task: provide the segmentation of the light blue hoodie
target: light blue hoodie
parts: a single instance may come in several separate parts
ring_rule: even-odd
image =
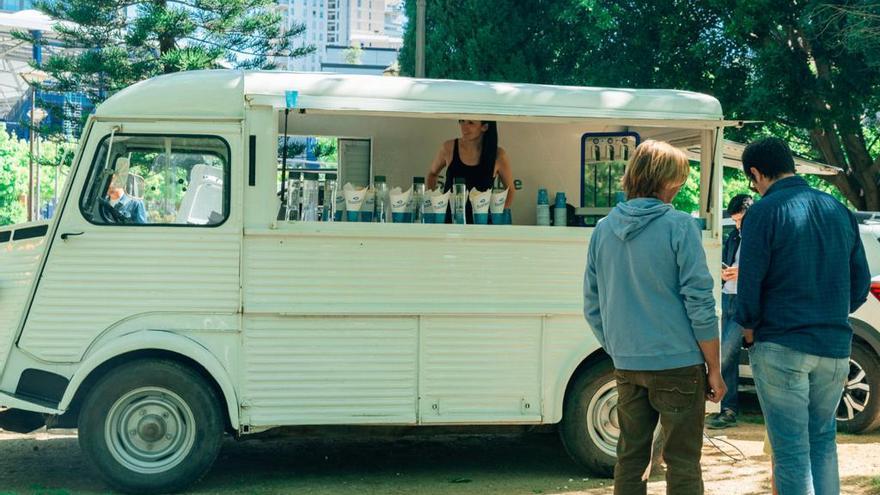
[[[693,218],[656,199],[638,198],[617,205],[597,226],[590,240],[584,282],[584,311],[586,319],[604,349],[612,358],[618,370],[666,370],[704,363],[698,341],[720,338],[713,289],[714,282],[708,270],[699,228]]]

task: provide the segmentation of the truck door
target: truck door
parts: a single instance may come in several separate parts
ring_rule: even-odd
[[[239,264],[241,233],[240,180],[242,170],[240,125],[171,122],[116,125],[97,121],[93,127],[84,152],[74,176],[18,346],[40,359],[53,362],[77,362],[97,336],[123,322],[149,314],[154,324],[165,316],[172,322],[179,314],[236,315],[240,305]]]

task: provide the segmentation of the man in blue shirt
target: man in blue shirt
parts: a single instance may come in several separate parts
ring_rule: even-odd
[[[840,491],[836,449],[836,410],[849,369],[852,333],[847,316],[865,302],[870,284],[870,275],[856,220],[847,208],[828,194],[815,190],[796,174],[791,152],[783,140],[771,138],[749,144],[742,156],[743,169],[754,187],[764,198],[751,207],[743,223],[738,280],[736,321],[743,326],[745,345],[751,345],[750,360],[773,451],[775,478],[780,495],[836,494]]]
[[[129,224],[147,224],[147,216],[143,202],[139,199],[131,197],[125,193],[125,189],[116,175],[114,175],[108,188],[107,194],[107,198],[102,205],[104,216],[108,222],[112,223]]]

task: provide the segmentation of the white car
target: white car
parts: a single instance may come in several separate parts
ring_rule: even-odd
[[[880,391],[880,242],[877,235],[868,226],[860,225],[861,236],[872,276],[871,293],[865,303],[855,312],[849,316],[853,331],[852,351],[850,361],[850,372],[837,412],[838,430],[850,433],[859,433],[869,431],[880,425],[880,399],[877,395]],[[741,353],[740,378],[740,391],[755,392],[747,351]],[[733,221],[724,218],[723,223],[725,235],[733,228]]]

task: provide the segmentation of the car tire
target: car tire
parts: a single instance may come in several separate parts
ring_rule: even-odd
[[[567,452],[576,463],[598,476],[612,477],[616,458],[616,447],[619,434],[619,426],[617,420],[617,392],[612,363],[607,359],[594,365],[579,375],[570,386],[565,398],[562,422],[559,429],[561,440]]]
[[[203,376],[183,364],[168,360],[138,360],[115,369],[98,381],[85,399],[79,418],[79,443],[85,454],[108,484],[119,491],[138,494],[180,491],[203,477],[216,459],[223,439],[224,419],[217,393]]]
[[[837,422],[839,431],[847,433],[859,433],[868,431],[880,425],[880,359],[871,347],[861,342],[854,341],[852,345],[852,352],[850,360],[850,371],[837,412]]]

